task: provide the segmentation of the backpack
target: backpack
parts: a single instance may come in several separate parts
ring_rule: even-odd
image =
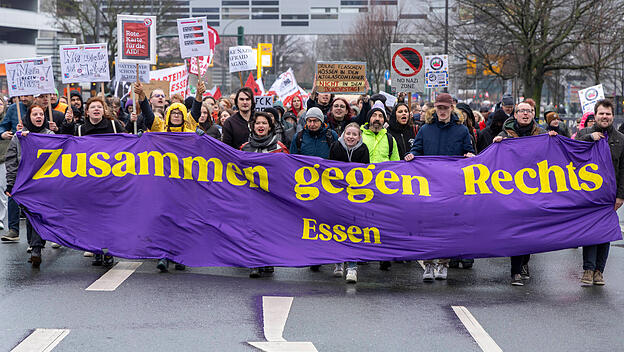
[[[386,131],[386,135],[388,139],[389,151],[388,158],[390,161],[393,151],[393,145],[394,139],[391,134]]]
[[[327,128],[326,131],[326,140],[329,148],[330,147],[331,149],[331,146],[335,140],[333,136],[332,131],[331,129]],[[302,130],[297,133],[296,140],[297,149],[300,153],[301,151],[302,142],[304,130]]]

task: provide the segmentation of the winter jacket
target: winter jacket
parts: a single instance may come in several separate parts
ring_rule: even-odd
[[[339,139],[336,133],[327,127],[323,127],[314,133],[307,128],[299,132],[293,137],[290,147],[290,154],[296,154],[314,156],[320,157],[326,159],[328,158],[331,145]],[[301,148],[298,147],[298,141],[299,137],[301,141]]]
[[[377,133],[375,133],[369,129],[368,123],[361,127],[362,135],[362,142],[367,145],[370,157],[370,163],[377,163],[387,161],[396,161],[400,160],[399,151],[396,140],[389,134],[388,134],[386,129],[382,129]],[[391,151],[390,149],[390,141],[393,143]]]
[[[508,118],[503,125],[503,128],[499,135],[505,138],[514,138],[526,136],[532,136],[547,133],[547,131],[542,128],[533,120],[531,122],[532,126],[530,129],[530,131],[525,134],[523,134],[518,125],[515,118]]]
[[[6,191],[11,193],[15,182],[19,165],[21,161],[21,146],[17,135],[14,135],[10,141],[10,143],[6,153]],[[55,134],[54,132],[46,128],[39,132],[41,134]],[[21,130],[26,132],[26,127]]]
[[[484,150],[490,145],[493,143],[493,139],[497,136],[492,130],[492,126],[488,126],[483,129],[484,130],[479,131],[477,141],[477,147],[476,149],[478,153],[482,152]]]
[[[241,145],[248,141],[250,132],[248,121],[243,118],[238,111],[236,113],[226,120],[223,126],[222,131],[222,139],[224,143],[236,149],[240,149]]]
[[[427,155],[436,155],[459,156],[463,155],[469,152],[475,153],[468,128],[463,123],[463,115],[457,110],[452,111],[449,123],[443,123],[439,121],[434,109],[430,109],[425,116],[425,123],[419,130],[410,153],[416,156]]]
[[[20,103],[16,104],[12,104],[8,107],[4,118],[0,124],[0,134],[1,134],[7,131],[16,132],[16,128],[18,124],[17,104],[19,104],[20,108],[21,116],[23,118],[27,115],[28,109],[24,103]]]
[[[416,126],[408,124],[402,125],[398,123],[394,117],[391,117],[389,123],[387,130],[387,132],[391,134],[397,142],[399,154],[400,159],[403,159],[410,150],[416,138],[417,130]]]
[[[349,149],[344,141],[343,137],[340,137],[338,141],[334,142],[332,146],[331,146],[329,159],[332,160],[347,162],[354,162],[366,164],[370,164],[370,157],[368,149],[366,145],[360,140],[353,148]]]
[[[600,128],[596,123],[594,126],[583,129],[577,133],[576,139],[578,140],[590,142],[594,141],[591,135],[594,132],[602,132],[606,136],[609,146],[613,165],[615,171],[617,191],[616,192],[616,197],[619,198],[624,199],[624,135],[616,130],[613,125],[610,126],[605,129]]]
[[[346,116],[345,116],[343,120],[339,121],[335,120],[334,118],[330,117],[326,120],[330,128],[339,136],[341,136],[345,128],[352,120]]]
[[[116,120],[111,120],[104,118],[101,121],[94,125],[92,124],[90,119],[87,117],[84,124],[82,125],[75,124],[74,122],[68,122],[64,120],[62,129],[64,134],[70,134],[76,136],[82,136],[95,134],[118,133],[125,133],[126,131],[124,128],[122,123]],[[112,127],[114,122],[116,130]]]
[[[166,111],[164,124],[160,124],[157,126],[152,126],[152,132],[196,132],[197,128],[197,123],[193,117],[188,114],[187,110],[185,105],[181,103],[172,103]],[[177,126],[169,125],[171,111],[176,110],[176,109],[182,112],[183,116],[183,121],[181,125]]]
[[[155,114],[154,115],[148,100],[146,96],[146,98],[138,103],[142,112],[137,116],[137,132],[141,131],[145,132],[151,129],[154,123]],[[134,133],[134,123],[132,123],[129,118],[124,128],[130,133]]]
[[[249,152],[264,153],[289,153],[288,148],[281,142],[279,140],[278,136],[273,133],[271,133],[264,138],[260,138],[254,134],[251,133],[248,141],[241,146],[240,150]]]

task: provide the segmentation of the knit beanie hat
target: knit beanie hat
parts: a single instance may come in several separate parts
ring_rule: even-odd
[[[384,105],[385,104],[380,101],[377,101],[370,110],[367,115],[367,121],[371,122],[370,121],[370,119],[372,115],[375,111],[380,111],[382,114],[384,118],[384,121],[387,121],[387,117],[386,110]]]

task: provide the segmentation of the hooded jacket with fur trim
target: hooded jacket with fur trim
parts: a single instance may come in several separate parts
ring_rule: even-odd
[[[463,123],[463,116],[459,110],[455,109],[451,112],[451,117],[449,123],[443,123],[439,121],[434,108],[427,111],[425,115],[425,123],[419,130],[413,145],[410,151],[414,156],[433,155],[461,156],[469,152],[474,153],[474,149],[468,128]]]

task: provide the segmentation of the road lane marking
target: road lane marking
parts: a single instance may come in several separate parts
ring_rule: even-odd
[[[113,291],[131,275],[143,262],[118,262],[114,267],[107,271],[104,275],[90,285],[86,290],[89,291]]]
[[[466,307],[462,306],[451,306],[457,316],[466,328],[473,338],[484,352],[502,352],[502,350],[484,329],[469,311]]]
[[[270,342],[282,341],[286,341],[282,336],[292,303],[294,297],[285,297],[263,296],[263,311],[264,333],[266,340]]]
[[[266,352],[288,352],[292,351],[303,352],[318,352],[312,342],[288,342],[283,337],[283,332],[293,301],[293,297],[262,296],[263,322],[263,328],[266,342],[247,342],[251,345]]]
[[[47,352],[51,351],[69,334],[70,330],[68,329],[37,329],[25,339],[17,346],[10,352]]]

